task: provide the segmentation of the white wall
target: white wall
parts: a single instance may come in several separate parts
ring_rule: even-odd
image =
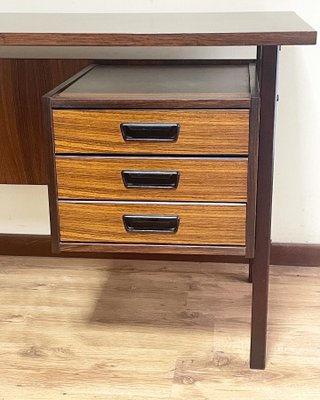
[[[273,241],[283,242],[320,243],[320,114],[320,98],[318,94],[320,86],[320,55],[319,46],[287,47],[282,49],[280,67],[280,93],[281,101],[279,105],[276,138],[274,197],[272,236]],[[76,0],[48,2],[41,0],[15,0],[7,1],[0,0],[0,12],[183,12],[258,11],[294,10],[316,29],[320,31],[320,4],[314,0],[270,0],[266,2],[255,0],[204,0],[121,0],[90,0]],[[49,233],[46,188],[2,185],[0,189],[0,232],[21,233]],[[104,58],[121,57],[212,57],[216,55],[217,50],[208,48],[142,49],[135,50],[129,49],[106,49],[102,50]],[[15,49],[0,49],[0,56],[14,54]],[[225,50],[219,49],[219,54],[224,51],[234,56],[234,49]],[[32,54],[32,49],[24,50]],[[97,49],[93,49],[95,57]]]
[[[21,233],[46,234],[50,234],[49,218],[48,195],[47,186],[17,185],[0,185],[0,225],[1,229],[0,233]]]

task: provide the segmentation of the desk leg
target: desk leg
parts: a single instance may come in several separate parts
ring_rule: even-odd
[[[256,219],[255,254],[252,264],[253,291],[252,298],[251,345],[250,367],[254,369],[264,369],[266,361],[267,317],[268,305],[268,293],[271,227],[272,196],[273,176],[273,147],[274,125],[276,94],[277,61],[278,55],[278,46],[260,46],[258,49],[257,66],[260,85],[261,105],[259,143],[258,176]]]
[[[248,282],[251,283],[253,282],[253,259],[249,259],[249,267]]]

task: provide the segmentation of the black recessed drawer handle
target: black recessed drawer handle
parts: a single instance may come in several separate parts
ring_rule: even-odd
[[[123,215],[123,221],[125,228],[127,232],[144,232],[167,233],[175,233],[178,231],[180,219],[179,216],[168,216],[146,215]]]
[[[176,171],[122,171],[122,176],[123,182],[126,188],[152,188],[173,189],[177,188],[179,181],[180,174]]]
[[[124,141],[157,141],[173,142],[177,141],[179,133],[180,128],[179,124],[175,123],[122,123],[120,126]]]

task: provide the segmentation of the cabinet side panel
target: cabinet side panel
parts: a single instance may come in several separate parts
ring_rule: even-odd
[[[256,209],[257,181],[258,157],[259,132],[260,116],[260,101],[259,84],[257,80],[256,69],[257,68],[255,64],[250,64],[249,68],[251,99],[250,119],[249,148],[248,170],[247,185],[248,183],[247,192],[247,215],[246,219],[247,223],[246,230],[246,258],[254,258],[255,242],[255,231]]]
[[[48,180],[48,186],[50,214],[50,219],[52,251],[54,253],[59,253],[60,251],[59,247],[60,237],[59,216],[58,212],[57,197],[57,184],[54,149],[54,142],[52,124],[52,114],[51,101],[49,96],[44,96],[42,99],[43,121],[43,129],[45,145],[44,153],[45,153],[47,162]]]

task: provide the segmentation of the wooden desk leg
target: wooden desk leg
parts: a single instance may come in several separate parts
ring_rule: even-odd
[[[268,305],[268,292],[269,270],[271,225],[272,197],[273,175],[273,147],[274,125],[276,94],[276,83],[278,50],[277,46],[260,46],[258,49],[258,74],[260,85],[261,100],[258,173],[256,216],[255,257],[252,264],[253,274],[252,312],[251,331],[251,344],[250,367],[254,369],[264,369],[266,360],[267,317]]]
[[[249,267],[248,282],[251,283],[253,282],[253,259],[249,259]]]

